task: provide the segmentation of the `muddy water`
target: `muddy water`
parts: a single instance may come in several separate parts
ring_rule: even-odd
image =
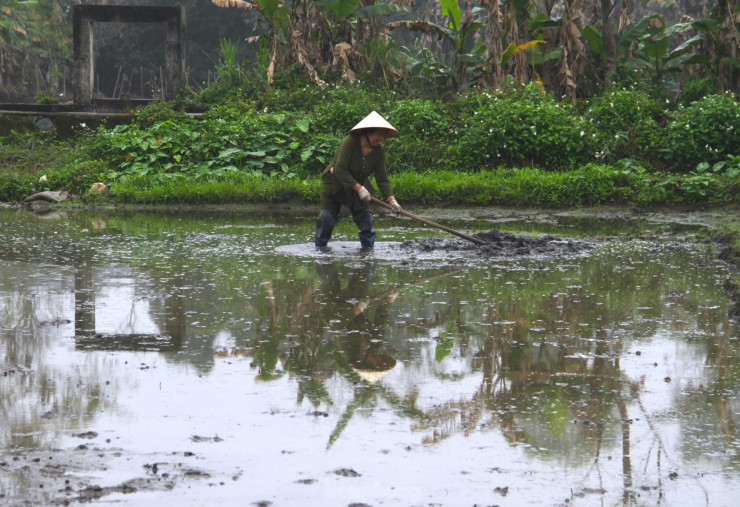
[[[483,255],[474,248],[429,248],[443,233],[403,218],[379,216],[379,242],[371,252],[360,249],[350,220],[344,220],[327,250],[311,247],[314,210],[107,211],[73,210],[45,215],[0,208],[0,504],[49,503],[220,505],[734,505],[740,493],[739,325],[728,319],[729,302],[721,287],[728,274],[714,247],[695,239],[708,217],[693,215],[634,215],[615,212],[544,213],[506,210],[426,211],[423,216],[468,233],[498,230],[524,235],[580,236],[590,247],[556,255]]]

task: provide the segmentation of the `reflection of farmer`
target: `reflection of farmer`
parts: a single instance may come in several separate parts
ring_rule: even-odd
[[[333,229],[338,220],[341,206],[345,205],[350,211],[359,231],[360,242],[363,247],[373,247],[375,239],[374,218],[369,208],[372,186],[368,178],[373,175],[382,194],[392,206],[400,210],[400,206],[394,197],[385,162],[385,154],[381,146],[383,140],[397,135],[398,131],[377,113],[373,111],[353,128],[341,143],[330,166],[326,168],[322,175],[321,192],[321,209],[316,228],[315,245],[321,247],[326,246],[332,234]]]
[[[361,269],[350,274],[346,288],[342,286],[336,265],[332,264],[316,264],[322,291],[330,295],[331,304],[325,305],[329,322],[340,322],[342,329],[341,347],[350,366],[361,376],[371,382],[376,382],[384,374],[395,366],[396,360],[392,357],[379,351],[384,346],[383,333],[389,317],[388,313],[389,303],[393,301],[384,294],[374,297],[369,296],[373,267],[373,263],[364,263]],[[374,310],[371,320],[366,312],[371,306]]]

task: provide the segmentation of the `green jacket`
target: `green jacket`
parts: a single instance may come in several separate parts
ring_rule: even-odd
[[[345,137],[340,144],[331,163],[322,174],[321,202],[322,208],[332,208],[329,204],[333,201],[338,201],[355,210],[359,207],[367,207],[367,204],[355,198],[356,194],[352,187],[357,183],[365,186],[370,193],[374,194],[374,189],[369,179],[372,174],[384,198],[393,195],[392,187],[388,177],[388,172],[385,161],[385,154],[382,147],[376,147],[367,156],[363,156],[360,134],[350,134]],[[334,167],[333,175],[329,170]]]

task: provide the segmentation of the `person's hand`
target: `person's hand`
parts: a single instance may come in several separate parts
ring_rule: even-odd
[[[359,197],[362,201],[369,202],[371,201],[371,195],[367,189],[363,186],[361,186],[357,191]]]
[[[390,200],[389,203],[393,208],[396,212],[403,210],[401,206],[395,198],[394,198]]]

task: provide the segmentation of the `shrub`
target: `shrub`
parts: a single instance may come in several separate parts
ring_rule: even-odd
[[[430,100],[414,99],[409,99],[397,103],[388,113],[387,119],[399,132],[399,138],[412,137],[419,139],[429,138],[438,139],[446,135],[451,126],[449,119],[442,115],[439,111],[439,104]]]
[[[680,103],[686,106],[703,98],[714,93],[714,86],[711,79],[708,77],[695,78],[697,77],[690,77],[682,89],[681,92]]]
[[[175,103],[167,101],[154,101],[145,106],[139,107],[134,110],[134,123],[143,128],[150,127],[156,123],[168,120],[174,121],[183,119],[187,116],[183,112],[175,110]]]
[[[387,93],[381,93],[377,91],[365,89],[360,85],[348,84],[338,88],[329,88],[322,93],[321,102],[314,110],[312,116],[312,123],[317,131],[325,133],[347,134],[349,130],[368,114],[374,110],[387,119],[389,111],[395,106],[394,101],[390,100]]]
[[[679,107],[674,118],[666,127],[666,147],[663,153],[663,158],[672,170],[678,172],[687,172],[695,168],[699,163],[704,162],[712,164],[738,154],[740,143],[740,105],[733,94],[727,93],[719,95],[710,95],[686,107]]]
[[[450,142],[455,135],[460,141],[450,146],[450,161],[457,170],[474,170],[507,164],[516,167],[533,166],[550,170],[570,169],[575,165],[593,160],[596,146],[592,138],[590,125],[568,105],[554,102],[549,96],[540,94],[524,100],[492,96],[488,101],[481,104],[481,109],[468,118],[461,118],[463,124],[449,136]]]
[[[624,158],[633,158],[646,159],[655,158],[652,154],[655,147],[661,144],[658,136],[659,120],[663,114],[663,106],[657,101],[650,98],[646,92],[642,91],[619,90],[597,97],[585,112],[584,117],[592,123],[595,139],[600,145],[600,158],[605,162],[611,163]]]
[[[444,159],[447,152],[447,146],[441,141],[442,137],[431,137],[427,139],[421,139],[411,136],[398,135],[400,137],[385,142],[387,164],[392,171],[423,171],[432,168],[445,167],[449,166]]]

